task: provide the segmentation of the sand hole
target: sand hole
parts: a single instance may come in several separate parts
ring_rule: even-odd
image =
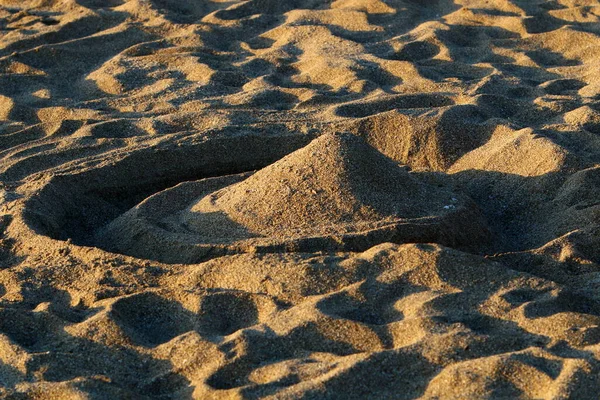
[[[319,302],[317,306],[321,312],[334,317],[339,317],[362,323],[369,325],[384,325],[401,320],[403,316],[401,312],[394,310],[390,310],[392,301],[388,304],[377,304],[371,299],[362,301],[352,297],[347,293],[340,293],[328,297]]]
[[[396,53],[395,59],[403,61],[418,61],[435,57],[440,51],[439,46],[425,41],[417,41],[411,42],[403,46],[401,50]]]
[[[252,297],[243,293],[216,293],[207,296],[202,299],[199,315],[201,330],[214,334],[225,336],[257,323],[259,315],[258,309]]]
[[[210,176],[221,176],[260,168],[305,145],[311,139],[305,136],[289,134],[277,136],[265,135],[248,136],[234,135],[205,142],[178,142],[149,147],[118,157],[109,154],[105,163],[100,162],[97,167],[88,168],[76,174],[59,174],[51,179],[27,204],[24,216],[25,221],[36,233],[60,240],[71,239],[74,243],[84,245],[95,245],[95,234],[106,224],[149,196],[178,183]]]
[[[42,313],[36,313],[29,311],[5,308],[0,310],[0,332],[5,334],[15,343],[26,348],[31,348],[36,346],[40,342],[49,334],[51,324],[46,319]]]
[[[193,313],[183,308],[181,304],[164,298],[154,293],[144,293],[117,300],[112,307],[111,314],[115,320],[136,344],[152,347],[169,341],[175,337],[193,329]]]

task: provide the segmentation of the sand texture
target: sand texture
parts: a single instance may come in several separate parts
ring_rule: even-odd
[[[591,0],[0,0],[0,398],[17,399],[514,399],[594,399],[600,392],[600,2]]]

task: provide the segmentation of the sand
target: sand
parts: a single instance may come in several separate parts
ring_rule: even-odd
[[[371,398],[416,399],[597,398],[600,378],[600,5],[594,0],[336,0],[250,1],[107,0],[0,0],[0,399],[257,399],[355,399]]]

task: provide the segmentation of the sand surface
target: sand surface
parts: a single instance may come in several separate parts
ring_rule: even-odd
[[[193,0],[0,0],[0,397],[14,399],[256,399],[348,399],[355,398],[430,399],[597,398],[600,383],[600,6],[597,0]]]

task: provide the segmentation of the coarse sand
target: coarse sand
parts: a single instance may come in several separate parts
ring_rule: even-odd
[[[600,381],[600,6],[595,0],[0,0],[0,398],[15,399],[566,399],[597,399]]]

